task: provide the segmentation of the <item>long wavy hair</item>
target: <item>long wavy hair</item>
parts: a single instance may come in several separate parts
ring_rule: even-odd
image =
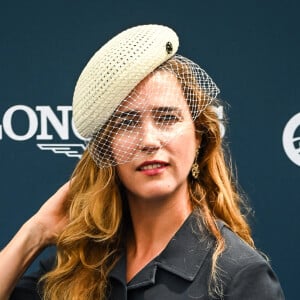
[[[115,167],[98,168],[92,159],[88,151],[85,151],[74,171],[71,182],[71,199],[69,211],[70,222],[60,236],[57,242],[57,260],[55,268],[43,277],[42,281],[45,299],[57,300],[72,299],[107,299],[109,292],[108,275],[120,257],[125,248],[126,233],[130,225],[130,217],[123,187],[118,178]],[[196,159],[200,170],[199,178],[195,180],[190,174],[188,179],[190,199],[194,210],[198,215],[207,230],[215,239],[214,250],[212,260],[211,283],[209,289],[212,294],[222,294],[222,289],[218,285],[218,258],[225,248],[225,241],[216,223],[217,219],[223,220],[229,228],[242,238],[245,242],[254,247],[249,226],[241,209],[244,205],[242,198],[237,191],[236,184],[232,173],[230,159],[224,148],[220,131],[220,124],[214,107],[217,103],[215,99],[210,105],[195,118],[196,133],[201,141],[199,154]],[[203,93],[196,82],[186,85],[182,84],[183,94],[188,95],[192,90],[200,105],[203,98]],[[183,79],[192,75],[184,67],[180,67],[175,59],[170,59],[167,64],[176,64],[176,76]]]

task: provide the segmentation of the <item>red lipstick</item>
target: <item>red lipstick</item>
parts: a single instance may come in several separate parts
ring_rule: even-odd
[[[162,173],[166,168],[168,165],[169,164],[163,161],[154,160],[152,161],[146,161],[142,163],[142,164],[138,166],[137,170],[143,173],[143,174],[152,176],[155,175]]]

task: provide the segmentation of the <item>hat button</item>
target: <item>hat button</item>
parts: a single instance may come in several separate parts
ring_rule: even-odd
[[[173,50],[173,46],[171,42],[167,42],[166,45],[166,50],[168,54],[171,54]]]

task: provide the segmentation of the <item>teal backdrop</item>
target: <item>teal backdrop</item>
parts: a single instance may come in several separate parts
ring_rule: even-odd
[[[254,212],[251,222],[257,247],[267,254],[282,283],[287,299],[298,299],[299,262],[300,196],[300,78],[299,1],[260,0],[196,1],[155,1],[104,1],[89,0],[15,1],[0,1],[0,163],[1,173],[0,248],[4,247],[18,229],[60,185],[68,179],[84,146],[84,142],[72,129],[71,108],[73,90],[78,76],[89,58],[100,46],[117,33],[129,27],[140,24],[156,23],[171,26],[180,36],[179,53],[197,62],[210,74],[221,89],[221,95],[228,118],[225,128],[225,139],[230,148],[240,184],[248,198]]]

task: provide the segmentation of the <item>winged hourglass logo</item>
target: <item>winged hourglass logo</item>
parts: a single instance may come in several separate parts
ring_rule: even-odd
[[[58,154],[64,154],[68,157],[74,157],[81,158],[82,154],[82,153],[85,149],[85,146],[82,144],[37,144],[38,148],[42,150],[51,150],[53,153]]]

